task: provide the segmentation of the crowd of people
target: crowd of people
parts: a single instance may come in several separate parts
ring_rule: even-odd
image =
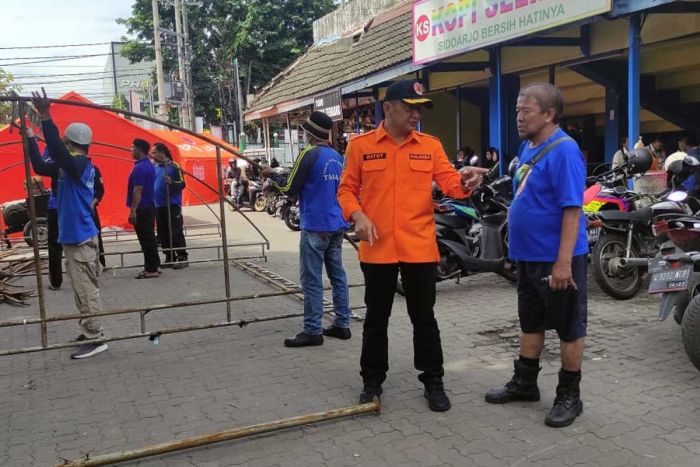
[[[443,385],[444,367],[440,331],[435,315],[437,250],[432,199],[433,181],[450,198],[468,198],[500,157],[496,148],[489,148],[482,159],[465,147],[454,164],[449,160],[439,139],[417,130],[423,108],[434,105],[416,81],[392,82],[382,103],[384,119],[378,128],[351,139],[344,158],[330,146],[332,121],[326,114],[314,110],[302,126],[309,144],[298,157],[285,186],[276,187],[285,194],[298,195],[301,221],[300,252],[300,278],[304,296],[303,330],[283,341],[286,347],[320,346],[326,337],[351,339],[348,285],[342,261],[342,240],[351,223],[359,239],[359,262],[364,277],[366,314],[363,326],[360,372],[363,382],[360,404],[381,397],[389,368],[388,329],[398,279],[402,281],[408,313],[413,326],[414,362],[430,410],[447,411],[452,405]],[[555,428],[571,424],[582,411],[580,388],[582,359],[587,331],[586,256],[588,252],[582,208],[586,171],[584,156],[576,143],[558,125],[564,108],[561,92],[549,83],[534,83],[521,89],[517,101],[517,129],[522,139],[514,181],[514,198],[509,215],[510,256],[518,263],[518,315],[521,327],[520,350],[510,382],[485,394],[486,402],[539,401],[540,394],[537,382],[546,329],[555,329],[560,340],[561,362],[556,397],[544,423]],[[95,168],[88,156],[90,129],[84,125],[67,129],[62,141],[51,119],[49,100],[35,93],[33,103],[42,116],[42,126],[53,162],[47,162],[57,180],[58,241],[63,247],[79,310],[87,316],[80,322],[82,339],[96,339],[102,335],[102,325],[90,314],[100,309],[97,275],[97,228],[92,216],[95,193]],[[157,218],[161,244],[166,251],[166,264],[186,265],[180,195],[185,183],[166,146],[136,139],[131,149],[135,164],[129,179],[127,203],[144,255],[145,268],[137,278],[158,278],[161,265],[153,226]],[[335,319],[328,327],[323,327],[323,266],[331,282]],[[81,347],[74,358],[88,357],[108,348],[98,340]],[[226,177],[239,180],[246,175],[232,160]],[[41,166],[36,143],[30,134],[35,168]],[[272,170],[264,168],[259,175],[270,178]],[[261,168],[251,163],[246,169],[252,171]]]
[[[99,280],[100,265],[105,268],[104,250],[100,234],[101,228],[97,208],[104,195],[105,188],[101,174],[88,154],[93,135],[89,125],[78,122],[69,124],[62,138],[51,116],[50,102],[42,88],[42,94],[33,93],[32,101],[41,118],[41,125],[46,144],[44,155],[40,152],[36,137],[31,128],[27,129],[30,160],[36,174],[51,177],[51,198],[48,211],[49,261],[49,288],[56,291],[62,287],[62,255],[65,255],[66,272],[71,280],[76,306],[84,318],[78,321],[81,332],[75,341],[87,341],[70,356],[75,359],[86,358],[108,350],[106,342],[91,342],[104,336],[100,319],[89,316],[102,310]],[[150,153],[155,165],[149,157],[150,143],[141,139],[135,139],[131,149],[135,164],[129,177],[126,205],[130,208],[128,222],[134,226],[144,257],[145,269],[134,277],[138,279],[158,278],[162,267],[184,268],[188,266],[181,208],[183,190],[185,186],[182,170],[173,160],[166,144],[155,143]],[[158,249],[159,242],[165,254],[165,262],[161,264]]]

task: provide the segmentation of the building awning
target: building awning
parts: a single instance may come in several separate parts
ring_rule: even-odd
[[[396,74],[384,80],[397,76],[406,72],[405,64],[412,61],[412,44],[411,39],[412,17],[410,3],[375,17],[366,27],[350,37],[342,38],[327,44],[316,44],[277,76],[257,94],[250,109],[244,113],[247,121],[273,116],[312,104],[314,97],[327,91],[341,88],[347,84],[355,82],[363,82],[363,78],[395,67]]]

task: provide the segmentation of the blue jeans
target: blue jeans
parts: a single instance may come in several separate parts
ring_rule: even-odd
[[[304,296],[304,332],[313,335],[322,335],[323,295],[322,269],[325,264],[327,274],[331,283],[334,309],[336,316],[334,326],[346,328],[350,327],[350,319],[349,298],[346,275],[342,263],[342,244],[344,231],[330,232],[315,232],[302,230],[300,240],[300,272],[301,284]]]

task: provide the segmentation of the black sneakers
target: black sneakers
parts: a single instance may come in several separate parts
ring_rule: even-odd
[[[71,359],[80,359],[87,358],[108,350],[108,345],[105,343],[95,343],[93,344],[85,344],[79,347],[77,351],[71,355]]]
[[[351,332],[349,328],[339,327],[332,325],[323,329],[323,336],[334,337],[343,340],[347,340],[351,338]]]
[[[429,407],[431,411],[442,412],[449,410],[451,406],[450,400],[444,390],[443,384],[440,382],[431,383],[425,384],[425,390],[424,395],[428,402]]]
[[[173,269],[178,270],[180,270],[189,267],[189,262],[188,264],[187,260],[183,260],[179,261],[173,265]]]
[[[304,332],[300,332],[300,333],[293,337],[287,338],[284,341],[284,345],[288,347],[320,346],[324,343],[323,335],[314,335],[308,334]]]

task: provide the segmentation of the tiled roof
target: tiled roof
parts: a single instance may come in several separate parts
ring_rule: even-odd
[[[258,93],[247,113],[258,111],[272,106],[301,98],[313,96],[384,69],[396,64],[408,61],[412,58],[412,45],[411,38],[412,18],[410,11],[371,27],[362,36],[356,44],[352,37],[340,39],[328,44],[315,45],[283,71]]]

